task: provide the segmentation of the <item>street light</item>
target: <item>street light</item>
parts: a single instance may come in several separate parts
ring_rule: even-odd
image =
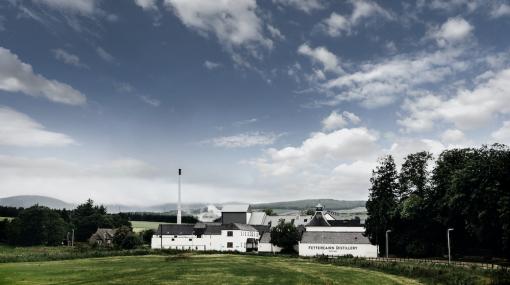
[[[388,258],[389,254],[388,256],[389,250],[389,238],[388,234],[392,231],[390,230],[386,230],[386,258]]]
[[[449,228],[447,231],[447,235],[448,249],[448,261],[449,265],[451,261],[451,255],[450,238],[450,231],[451,231],[455,230],[453,228]]]

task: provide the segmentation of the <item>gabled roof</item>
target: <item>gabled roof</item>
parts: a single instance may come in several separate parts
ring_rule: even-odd
[[[248,204],[232,204],[228,205],[224,205],[221,211],[224,212],[247,212],[251,211],[250,205]]]
[[[323,232],[307,231],[302,234],[301,243],[314,244],[370,244],[370,242],[367,237],[366,237],[360,232]]]
[[[266,213],[262,212],[252,212],[249,220],[248,224],[253,225],[262,225],[264,224],[264,220],[266,217]]]
[[[311,220],[306,226],[309,227],[327,227],[331,226],[328,222],[324,217],[321,212],[316,212],[316,213]]]

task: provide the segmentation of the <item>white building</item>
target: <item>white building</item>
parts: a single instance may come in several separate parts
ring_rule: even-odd
[[[338,220],[332,219],[332,216],[326,213],[321,205],[318,205],[315,214],[309,223],[305,226],[305,230],[298,245],[300,256],[315,256],[319,255],[338,256],[350,255],[360,257],[377,257],[377,246],[371,244],[367,237],[364,236],[365,229],[361,224],[359,219],[351,220]]]
[[[244,224],[230,223],[232,224],[206,223],[199,223],[195,224],[163,224],[159,226],[157,231],[152,239],[151,248],[156,249],[199,250],[235,251],[244,252],[256,250],[258,245],[259,233],[254,227]]]

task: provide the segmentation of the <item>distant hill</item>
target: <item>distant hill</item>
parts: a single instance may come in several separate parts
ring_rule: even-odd
[[[0,206],[20,207],[27,208],[32,206],[36,204],[47,207],[57,209],[62,209],[64,208],[69,209],[73,209],[76,205],[69,203],[65,202],[61,200],[45,196],[31,195],[22,195],[18,196],[13,196],[4,198],[0,198]]]
[[[340,210],[351,209],[361,207],[365,207],[366,201],[357,200],[353,201],[340,200],[330,199],[305,199],[307,200],[288,201],[282,202],[251,204],[252,209],[266,209],[264,208],[281,209],[303,210],[313,208],[318,204],[322,204],[327,210]]]

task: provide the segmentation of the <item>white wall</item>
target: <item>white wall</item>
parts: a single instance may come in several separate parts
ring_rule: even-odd
[[[272,243],[259,243],[258,248],[258,252],[270,252],[277,253],[281,251],[283,249],[279,247],[271,244]]]
[[[314,227],[310,226],[312,227],[306,227],[306,231],[323,232],[365,232],[365,228],[363,227]]]
[[[338,256],[351,255],[359,257],[377,257],[377,246],[369,244],[307,244],[299,243],[299,256],[314,256],[319,255]]]
[[[233,235],[228,237],[227,230],[222,230],[221,235],[203,235],[199,238],[194,235],[184,235],[175,237],[168,235],[163,235],[162,241],[159,235],[154,235],[151,242],[151,248],[160,250],[162,242],[164,249],[193,250],[207,250],[230,251],[246,252],[246,243],[248,238],[259,239],[259,233],[257,232],[234,230],[232,231]],[[232,242],[234,247],[230,248],[227,247],[227,242]]]

